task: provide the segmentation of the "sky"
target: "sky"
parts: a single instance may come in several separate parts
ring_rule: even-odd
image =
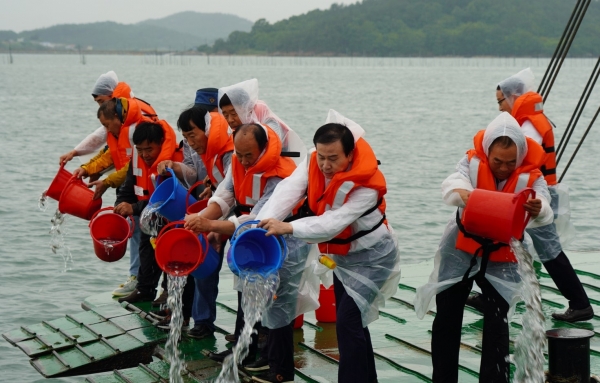
[[[12,30],[16,32],[47,27],[58,24],[73,23],[85,23],[105,21],[113,21],[125,24],[129,24],[152,18],[161,18],[176,13],[189,10],[206,13],[230,13],[254,21],[263,18],[273,22],[304,13],[314,9],[328,9],[333,3],[344,4],[356,3],[357,0],[198,0],[127,0],[123,1],[103,0],[0,0],[0,30]]]

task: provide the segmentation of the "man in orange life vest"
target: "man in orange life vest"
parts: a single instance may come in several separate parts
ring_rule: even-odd
[[[195,157],[200,158],[202,163],[202,168],[206,169],[211,185],[217,187],[225,178],[230,168],[233,151],[233,140],[229,133],[227,121],[218,112],[209,112],[204,106],[196,105],[180,113],[177,124],[190,148],[194,151]],[[194,299],[192,311],[192,316],[194,320],[194,328],[189,331],[188,336],[199,339],[212,336],[215,330],[214,323],[216,319],[216,302],[218,294],[219,274],[222,265],[224,248],[224,242],[221,247],[219,265],[212,274],[204,278],[194,280],[195,286]],[[190,167],[184,163],[190,159],[184,158],[184,162],[165,161],[159,164],[158,170],[160,174],[166,173],[165,168],[172,168],[179,179],[191,181],[197,179],[197,167]]]
[[[543,164],[540,169],[548,185],[551,198],[551,204],[555,217],[558,216],[559,194],[556,173],[556,157],[554,141],[553,126],[543,113],[543,101],[542,96],[532,90],[534,77],[532,71],[528,68],[506,79],[499,84],[496,91],[496,96],[500,111],[508,112],[516,119],[525,135],[534,140],[543,147],[546,154]],[[541,261],[563,296],[569,301],[569,306],[565,313],[553,313],[552,316],[556,319],[570,322],[585,321],[593,318],[594,312],[586,293],[566,254],[563,252],[556,226],[553,222],[552,224],[526,230],[532,240],[535,249]]]
[[[372,149],[363,137],[364,131],[359,125],[330,109],[327,123],[316,131],[313,140],[316,148],[297,168],[292,175],[279,184],[269,202],[256,218],[262,219],[260,226],[268,230],[268,235],[292,235],[296,238],[313,243],[319,243],[319,250],[335,261],[337,265],[334,270],[334,289],[336,301],[336,330],[340,356],[338,376],[338,382],[365,382],[372,383],[377,381],[374,356],[368,325],[378,318],[379,307],[396,292],[400,276],[399,255],[391,226],[386,220],[384,195],[387,191],[385,178],[378,168],[378,162]],[[282,221],[305,196],[308,216],[288,223]]]
[[[437,312],[432,327],[433,382],[458,382],[459,353],[464,306],[474,281],[479,285],[486,300],[484,306],[483,345],[480,369],[480,382],[508,382],[509,370],[509,339],[507,313],[510,307],[519,301],[519,278],[517,260],[507,245],[468,236],[460,223],[462,208],[468,204],[471,191],[475,188],[513,193],[529,187],[536,191],[536,197],[527,201],[524,205],[525,210],[531,214],[529,228],[547,225],[552,222],[553,216],[549,203],[550,198],[545,181],[539,169],[544,157],[543,149],[534,141],[524,136],[516,120],[507,113],[501,113],[484,131],[480,131],[474,138],[474,148],[458,163],[457,172],[448,177],[442,184],[442,194],[445,203],[459,207],[456,217],[448,223],[435,258],[435,266],[428,283],[418,288],[415,300],[415,311],[420,319],[433,306],[432,297],[436,295]]]
[[[143,121],[137,126],[132,136],[134,151],[132,161],[127,171],[127,177],[117,197],[115,204],[115,213],[125,216],[139,216],[147,205],[150,197],[155,189],[153,179],[157,174],[157,167],[160,162],[173,158],[177,154],[176,135],[172,128],[165,123]],[[142,232],[140,240],[140,264],[137,288],[129,295],[119,299],[119,302],[130,302],[151,301],[155,297],[157,284],[162,271],[157,265],[153,248],[150,242],[150,235]],[[188,311],[183,313],[184,319],[189,320],[192,308],[188,306]]]
[[[258,214],[269,198],[278,183],[293,172],[295,165],[291,159],[280,156],[281,148],[281,141],[275,132],[269,128],[258,124],[246,124],[237,128],[234,133],[235,159],[231,161],[231,170],[219,185],[213,196],[209,201],[208,207],[197,215],[186,215],[186,228],[195,232],[210,232],[231,235],[240,224],[251,220]],[[286,325],[269,332],[269,340],[284,347],[287,351],[280,356],[285,358],[278,372],[284,381],[293,381],[294,368],[293,363],[293,345],[291,319]],[[253,372],[258,338],[257,334],[253,334],[249,355],[242,364]],[[227,216],[232,208],[235,214],[227,220],[221,221],[216,219]]]

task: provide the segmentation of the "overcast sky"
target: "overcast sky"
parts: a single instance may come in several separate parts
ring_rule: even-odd
[[[217,12],[234,14],[255,21],[264,17],[269,23],[307,12],[314,9],[328,9],[333,3],[344,4],[352,4],[358,0],[204,0],[125,0],[121,1],[103,0],[0,0],[0,30],[12,30],[17,32],[68,23],[85,23],[103,21],[113,21],[126,24],[134,23],[151,18],[161,18],[179,12],[188,10],[211,13]]]

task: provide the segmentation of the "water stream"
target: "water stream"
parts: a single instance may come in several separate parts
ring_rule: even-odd
[[[167,304],[171,312],[170,330],[165,349],[167,359],[170,363],[169,382],[174,383],[184,383],[181,374],[185,367],[185,363],[182,359],[178,348],[178,344],[181,337],[181,329],[183,324],[182,305],[182,293],[187,279],[187,275],[179,276],[175,276],[168,274],[168,294]]]
[[[514,378],[514,383],[543,383],[545,380],[544,365],[545,361],[544,356],[544,351],[546,347],[545,318],[542,310],[540,286],[534,269],[532,256],[525,250],[521,243],[513,238],[510,245],[518,261],[518,271],[522,280],[521,294],[526,306],[526,311],[522,318],[522,331],[520,336],[515,340],[514,360],[516,367]]]
[[[162,216],[158,212],[159,207],[165,202],[157,202],[153,204],[149,204],[145,207],[140,215],[140,221],[139,219],[140,228],[143,232],[153,237],[158,237],[158,229],[162,220]]]
[[[270,274],[265,277],[259,274],[251,272],[239,274],[242,281],[242,306],[245,324],[233,350],[233,354],[227,357],[224,361],[222,370],[215,383],[239,383],[238,366],[248,354],[248,348],[251,342],[251,337],[255,323],[261,320],[262,315],[272,302],[276,290],[279,284],[279,277],[277,273]]]
[[[64,264],[63,268],[63,272],[73,269],[73,258],[69,248],[65,244],[65,240],[66,230],[65,232],[66,215],[62,213],[57,209],[51,220],[52,225],[49,232],[51,237],[49,245],[53,253],[61,255]]]

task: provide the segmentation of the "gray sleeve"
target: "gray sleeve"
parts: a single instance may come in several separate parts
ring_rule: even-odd
[[[456,171],[468,179],[470,178],[470,170],[468,157],[466,154],[458,163],[456,166]]]
[[[193,167],[195,168],[192,156],[195,153],[188,144],[186,140],[183,140],[183,151],[184,157],[183,164],[184,164],[189,167]]]
[[[261,197],[252,209],[252,214],[258,215],[263,206],[265,205],[273,193],[276,187],[282,180],[282,178],[276,177],[272,177],[267,180],[263,193]]]
[[[228,152],[223,155],[223,159],[224,173],[226,174],[228,173],[230,169],[233,152]]]

